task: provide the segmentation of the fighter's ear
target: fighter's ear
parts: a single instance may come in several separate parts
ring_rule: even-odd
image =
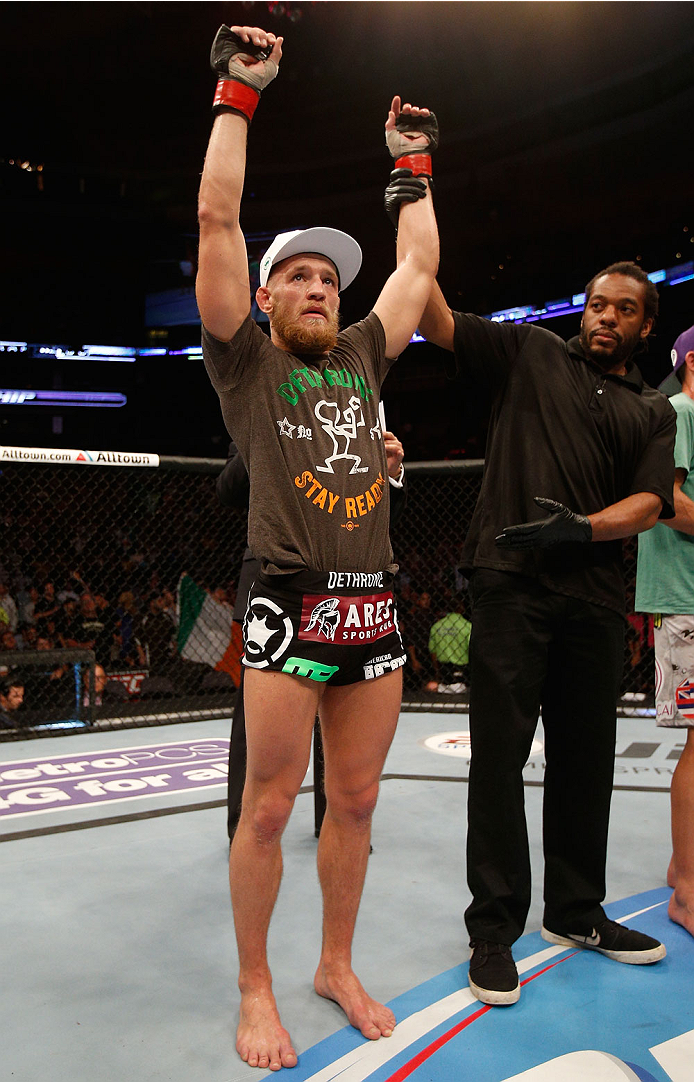
[[[266,286],[259,286],[256,292],[256,301],[261,311],[268,315],[272,312],[273,306],[270,293]]]

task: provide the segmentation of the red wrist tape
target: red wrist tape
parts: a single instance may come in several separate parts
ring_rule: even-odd
[[[258,92],[246,84],[233,79],[220,79],[217,85],[213,103],[213,111],[219,106],[226,106],[244,115],[250,123],[252,119],[260,97]]]
[[[432,160],[430,155],[425,153],[414,153],[398,158],[395,162],[395,168],[407,168],[411,170],[414,176],[423,175],[432,176]]]

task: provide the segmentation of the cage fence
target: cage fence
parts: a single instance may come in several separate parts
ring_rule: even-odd
[[[143,726],[229,715],[233,708],[242,648],[240,626],[232,618],[246,534],[246,514],[219,506],[214,481],[225,463],[221,460],[160,458],[158,468],[2,461],[0,467],[0,697],[0,740],[95,729]],[[407,468],[408,495],[406,509],[391,534],[399,571],[396,581],[399,621],[409,661],[404,671],[404,708],[464,712],[468,701],[467,647],[469,635],[467,585],[461,564],[462,546],[480,488],[482,462],[411,463]],[[627,619],[624,676],[618,708],[622,713],[645,713],[653,709],[653,637],[648,618],[631,612]],[[628,595],[633,602],[637,544],[631,538],[623,545]],[[24,687],[20,702],[7,700],[8,680]]]

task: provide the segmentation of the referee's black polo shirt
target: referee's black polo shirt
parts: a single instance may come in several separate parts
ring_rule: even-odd
[[[535,495],[555,499],[575,511],[589,515],[640,491],[655,493],[664,501],[660,518],[673,517],[675,412],[665,396],[645,384],[636,365],[629,361],[625,377],[604,373],[584,356],[577,336],[566,343],[550,331],[532,324],[498,324],[470,314],[454,313],[454,378],[483,386],[489,395],[491,411],[482,488],[462,554],[469,573],[476,566],[531,575],[556,592],[624,611],[621,541],[560,544],[545,550],[498,549],[494,540],[504,527],[546,517],[533,501]]]

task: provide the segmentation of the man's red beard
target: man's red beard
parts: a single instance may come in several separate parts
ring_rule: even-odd
[[[335,347],[339,328],[339,313],[330,313],[327,309],[323,309],[327,322],[322,319],[292,318],[288,316],[284,305],[276,303],[271,319],[272,330],[292,353],[322,354],[328,352]]]

